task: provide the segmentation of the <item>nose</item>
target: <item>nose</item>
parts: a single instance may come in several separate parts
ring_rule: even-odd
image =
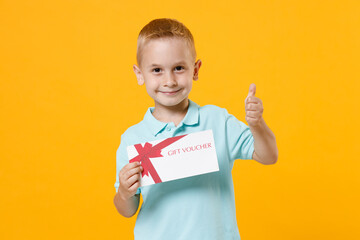
[[[176,77],[175,76],[173,72],[169,72],[168,75],[167,73],[164,79],[163,85],[169,87],[173,87],[177,85]]]

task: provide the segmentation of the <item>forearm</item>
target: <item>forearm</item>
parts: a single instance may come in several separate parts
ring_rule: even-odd
[[[114,198],[114,204],[118,212],[123,216],[128,218],[133,216],[136,212],[139,206],[139,201],[140,197],[139,195],[135,195],[128,199],[123,198],[118,191]]]
[[[268,126],[266,124],[263,118],[261,118],[259,125],[255,127],[250,127],[250,129],[253,135],[254,139],[254,146],[255,150],[253,155],[253,159],[263,164],[275,164],[278,158],[278,151],[276,143],[275,136]]]

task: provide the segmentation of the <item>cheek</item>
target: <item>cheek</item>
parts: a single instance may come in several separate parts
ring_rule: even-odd
[[[187,73],[187,74],[182,76],[181,79],[182,83],[187,85],[192,84],[193,78],[193,76],[191,72]]]
[[[149,96],[153,98],[154,96],[155,98],[156,92],[155,94],[155,89],[150,87],[151,86],[146,85],[146,91]]]
[[[150,92],[155,90],[159,87],[156,80],[154,79],[147,79],[145,82],[146,89],[149,94]]]
[[[192,78],[187,78],[184,82],[183,86],[185,87],[190,91],[192,88],[193,81]]]
[[[155,89],[156,88],[153,83],[146,82],[148,83],[145,84],[146,86],[147,91],[150,91]]]

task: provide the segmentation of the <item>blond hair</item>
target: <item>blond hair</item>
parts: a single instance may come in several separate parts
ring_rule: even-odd
[[[144,46],[148,41],[156,39],[165,38],[181,38],[185,40],[189,47],[195,63],[196,57],[196,52],[195,48],[194,39],[189,29],[185,25],[175,19],[163,18],[160,19],[155,19],[151,21],[146,25],[142,29],[139,34],[137,42],[137,62],[140,67],[140,63],[141,65],[142,50]]]

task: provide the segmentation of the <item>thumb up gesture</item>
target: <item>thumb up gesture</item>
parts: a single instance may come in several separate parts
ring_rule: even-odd
[[[259,126],[262,119],[263,107],[262,102],[259,98],[255,97],[256,90],[256,86],[255,84],[251,84],[250,86],[248,95],[245,100],[245,109],[246,115],[245,119],[250,127],[255,127]]]

